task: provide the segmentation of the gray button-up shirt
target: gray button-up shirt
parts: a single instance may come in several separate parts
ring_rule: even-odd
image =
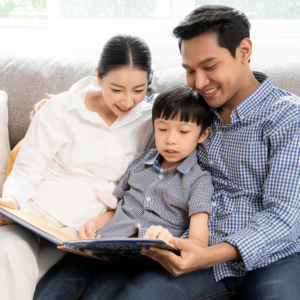
[[[152,149],[138,155],[129,166],[126,172],[121,179],[118,185],[114,191],[114,195],[121,199],[118,204],[116,213],[112,219],[102,228],[96,232],[103,238],[122,238],[131,236],[136,233],[142,238],[151,225],[160,225],[167,229],[176,237],[180,237],[189,226],[189,217],[194,214],[200,212],[211,212],[211,199],[213,192],[213,188],[210,173],[201,169],[197,162],[197,154],[196,150],[174,169],[170,170],[164,171],[161,166],[162,157],[156,149]]]

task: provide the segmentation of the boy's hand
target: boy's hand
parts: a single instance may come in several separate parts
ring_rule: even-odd
[[[145,238],[158,238],[163,240],[169,243],[173,240],[174,237],[173,236],[168,230],[159,225],[160,226],[154,226],[152,225],[145,234],[144,237]]]
[[[99,238],[102,236],[98,235],[96,237],[96,229],[97,229],[95,224],[93,220],[89,220],[84,223],[84,224],[81,228],[79,232],[79,237],[82,239],[95,238]]]

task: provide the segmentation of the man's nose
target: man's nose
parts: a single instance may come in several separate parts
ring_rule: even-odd
[[[209,84],[209,80],[206,75],[205,72],[201,71],[196,71],[195,80],[195,87],[197,90],[201,90],[202,89]]]

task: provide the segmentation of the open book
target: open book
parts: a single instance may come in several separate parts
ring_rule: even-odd
[[[81,240],[74,237],[65,231],[44,218],[25,212],[8,208],[0,205],[0,213],[12,220],[42,237],[56,244],[58,249],[77,254],[102,260],[110,260],[110,258],[123,256],[128,257],[135,257],[142,256],[139,254],[142,247],[155,247],[172,251],[177,254],[180,252],[171,244],[159,239],[128,238],[120,239],[89,239]]]

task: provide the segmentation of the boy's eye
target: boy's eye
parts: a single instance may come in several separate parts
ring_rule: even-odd
[[[118,90],[112,89],[113,92],[121,92],[121,90]]]
[[[145,90],[137,90],[134,92],[139,93],[140,93],[144,91]]]
[[[163,132],[168,130],[166,129],[161,129],[160,127],[159,131],[163,131]]]
[[[184,134],[188,133],[188,131],[179,131]]]

